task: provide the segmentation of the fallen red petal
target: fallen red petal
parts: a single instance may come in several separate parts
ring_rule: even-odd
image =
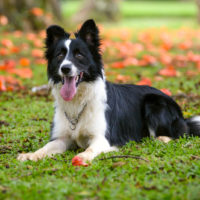
[[[18,75],[19,76],[22,78],[31,78],[32,76],[32,70],[29,68],[24,68],[22,69],[11,69],[7,70],[9,73]]]
[[[111,65],[112,68],[121,69],[125,67],[123,62],[116,62]]]
[[[83,166],[87,167],[89,165],[87,163],[83,162],[82,158],[78,157],[80,156],[75,156],[72,160],[72,165],[75,166]]]
[[[164,88],[159,90],[163,91],[162,92],[169,96],[173,95],[172,94],[170,90]]]
[[[174,68],[173,66],[169,66],[165,68],[160,70],[159,73],[159,74],[163,76],[172,77],[177,76],[177,72]]]
[[[146,85],[151,86],[152,84],[152,83],[151,79],[145,77],[141,79],[137,84],[138,85]]]
[[[5,80],[3,76],[0,76],[0,91],[6,91]]]

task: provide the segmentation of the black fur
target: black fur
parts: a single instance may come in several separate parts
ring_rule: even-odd
[[[106,136],[109,141],[112,145],[124,145],[127,141],[132,140],[139,142],[144,137],[150,137],[149,128],[155,131],[156,137],[161,136],[168,136],[174,138],[174,139],[184,135],[184,133],[188,134],[188,124],[184,119],[181,111],[179,107],[174,100],[160,91],[154,88],[147,86],[145,86],[114,84],[107,82],[106,86],[108,99],[108,108],[106,114],[106,118],[109,125]]]
[[[79,32],[76,33],[76,39],[72,39],[70,46],[70,48],[72,51],[71,55],[69,55],[69,60],[73,62],[80,70],[80,71],[84,71],[84,75],[82,81],[90,82],[96,80],[99,76],[103,78],[102,69],[102,61],[99,47],[100,45],[100,41],[98,35],[99,31],[93,20],[89,20],[85,23],[84,23]],[[64,29],[56,25],[52,25],[47,29],[46,48],[46,52],[45,56],[48,61],[48,66],[47,70],[48,74],[48,78],[52,80],[54,84],[61,82],[61,78],[58,74],[58,69],[60,65],[64,58],[62,59],[58,59],[58,55],[62,52],[65,56],[67,52],[64,45],[64,41],[69,38],[70,34],[64,31]],[[81,53],[84,57],[83,61],[78,61],[74,56],[77,52]]]
[[[180,137],[185,134],[194,136],[196,135],[200,136],[200,122],[196,122],[192,119],[184,119],[180,108],[173,99],[156,89],[148,86],[142,86],[123,84],[114,84],[106,81],[107,103],[108,107],[105,114],[107,123],[107,128],[106,137],[111,145],[121,146],[131,140],[139,142],[142,138],[150,136],[149,128],[154,131],[156,137],[161,136],[168,136],[175,139]],[[95,81],[99,77],[103,78],[102,70],[103,68],[100,50],[100,42],[98,29],[93,20],[89,20],[84,23],[79,32],[75,33],[77,39],[73,39],[70,45],[71,53],[69,56],[70,61],[74,63],[79,70],[84,72],[82,81],[89,82]],[[64,41],[69,38],[69,34],[64,31],[61,27],[53,26],[47,29],[47,33],[46,46],[47,46],[46,57],[48,61],[48,76],[55,84],[61,81],[61,79],[57,72],[59,65],[63,59],[59,60],[57,56],[60,52],[66,55],[66,50],[63,45]],[[80,52],[85,58],[81,61],[77,61],[74,55],[76,51]]]

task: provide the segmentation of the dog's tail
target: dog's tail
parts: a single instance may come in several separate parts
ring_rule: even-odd
[[[191,136],[199,136],[200,138],[200,116],[196,116],[186,119],[186,121],[188,128],[188,134]]]

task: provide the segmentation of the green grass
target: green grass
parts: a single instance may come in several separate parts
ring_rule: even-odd
[[[200,194],[200,139],[196,137],[190,138],[182,138],[165,144],[159,141],[147,138],[140,143],[131,142],[122,148],[117,152],[106,154],[102,154],[96,158],[89,167],[73,167],[70,160],[77,154],[84,150],[70,151],[60,155],[57,155],[53,158],[46,158],[37,162],[28,161],[24,162],[19,162],[16,158],[19,153],[24,152],[32,152],[40,148],[49,141],[49,132],[54,110],[53,107],[53,99],[49,96],[44,95],[40,96],[30,92],[31,87],[47,83],[46,72],[46,67],[38,66],[33,63],[32,67],[34,74],[34,78],[22,82],[26,85],[26,89],[19,92],[0,93],[0,199],[4,200],[46,200],[56,200],[103,199],[115,200],[117,199],[128,200],[132,199],[141,200],[145,199],[159,200],[163,199],[168,200],[199,200]],[[186,117],[199,114],[200,110],[199,86],[200,74],[190,78],[182,76],[188,68],[180,68],[181,76],[177,78],[164,78],[163,81],[153,81],[153,86],[159,88],[167,88],[171,90],[174,95],[180,92],[188,95],[188,98],[174,97],[181,106],[185,116]],[[176,18],[177,22],[172,18],[153,19],[139,18],[132,20],[126,18],[117,24],[111,25],[119,28],[123,26],[144,28],[144,27],[165,25],[171,27],[179,27],[187,21],[189,26],[193,26],[190,19],[186,19]],[[131,84],[139,81],[141,77],[150,77],[152,80],[162,66],[156,64],[155,66],[137,67],[128,67],[119,70],[115,70],[116,73],[131,76]],[[149,161],[129,158],[122,158],[99,160],[112,155],[130,155],[139,156]],[[67,2],[64,6],[68,4],[72,14],[79,2]],[[107,79],[114,81],[116,77],[111,75]],[[130,2],[124,2],[128,10]],[[190,70],[194,70],[193,66],[188,66]],[[24,56],[28,56],[28,52],[25,52]],[[105,24],[107,28],[111,24]],[[14,43],[20,43],[20,39]],[[110,67],[107,71],[111,71]]]
[[[176,1],[175,2],[171,1],[125,1],[121,3],[122,7],[121,8],[122,16],[126,18],[143,17],[191,17],[195,17],[196,15],[196,7],[195,2],[191,0],[191,1],[186,2]]]
[[[5,120],[10,125],[1,127],[1,131],[0,180],[1,184],[0,189],[0,199],[86,199],[133,199],[172,199],[198,199],[200,192],[200,161],[195,156],[200,154],[200,140],[197,138],[183,138],[179,140],[173,141],[168,144],[164,144],[158,141],[147,139],[138,144],[131,142],[124,147],[117,153],[112,153],[112,155],[137,155],[149,160],[149,162],[131,159],[98,160],[108,155],[102,155],[94,160],[91,166],[86,168],[82,167],[75,167],[71,165],[71,159],[78,152],[69,151],[61,155],[55,156],[55,159],[46,158],[38,162],[20,162],[16,160],[17,154],[22,151],[27,152],[36,150],[48,142],[49,125],[53,114],[52,102],[47,100],[43,97],[36,97],[25,94],[17,94],[10,93],[2,95],[1,110],[1,120]]]
[[[120,21],[114,23],[110,22],[104,22],[105,27],[109,28],[124,27],[131,27],[137,29],[143,29],[155,27],[167,27],[175,29],[181,27],[198,27],[197,20],[194,18],[177,18],[179,17],[173,18],[164,17],[160,18],[153,18],[149,17],[145,18],[146,17],[139,18],[141,17],[137,17],[133,18],[123,18],[122,20],[118,20]]]
[[[195,1],[189,1],[185,2],[177,1],[176,2],[170,1],[172,2],[166,1],[122,1],[120,4],[121,11],[123,19],[124,18],[145,17],[195,17],[197,12],[196,7]],[[76,13],[83,5],[83,1],[64,1],[62,7],[63,14],[65,17],[69,17]]]
[[[111,153],[107,155],[102,155],[96,158],[90,166],[86,168],[82,167],[75,167],[71,165],[71,158],[82,150],[75,151],[68,151],[64,154],[55,156],[54,159],[47,158],[37,162],[25,161],[27,162],[20,162],[16,160],[17,154],[22,151],[27,152],[36,150],[48,142],[49,138],[48,134],[53,113],[52,101],[43,97],[32,96],[24,93],[6,93],[1,96],[1,101],[0,105],[1,111],[1,119],[9,123],[9,126],[2,126],[0,131],[1,135],[0,162],[0,199],[25,199],[95,199],[182,199],[198,199],[200,194],[200,162],[199,157],[194,157],[200,155],[200,142],[199,138],[184,138],[165,144],[161,142],[150,139],[146,139],[141,143],[131,142],[125,146],[117,153]],[[98,160],[109,155],[128,155],[140,156],[149,160],[149,162],[133,159],[118,159]]]
[[[189,26],[197,26],[197,8],[194,0],[186,1],[187,2],[175,1],[176,2],[170,1],[122,1],[120,6],[122,19],[121,21],[114,23],[109,23],[105,24],[109,27],[117,26],[134,27],[152,27],[159,26],[157,27],[164,26],[172,27]],[[67,1],[63,3],[62,8],[63,14],[65,19],[70,19],[72,15],[74,15],[82,6],[82,1]]]
[[[53,116],[53,100],[48,96],[39,96],[31,94],[28,89],[20,92],[1,94],[0,111],[0,120],[7,123],[0,128],[0,199],[30,200],[39,199],[78,199],[139,199],[163,199],[198,200],[200,195],[200,138],[182,138],[171,142],[167,144],[151,139],[145,139],[140,143],[130,142],[118,152],[101,155],[95,159],[89,167],[73,167],[70,160],[82,149],[75,151],[68,151],[61,155],[57,155],[53,158],[46,158],[37,162],[28,161],[24,162],[20,162],[16,160],[18,153],[34,151],[46,144],[49,139],[50,124]],[[178,79],[172,78],[167,78],[160,82],[153,83],[153,86],[160,88],[165,87],[171,89],[174,95],[182,86],[182,91],[189,94],[193,93],[198,94],[199,89],[193,86],[198,82],[198,78],[188,80],[185,76]],[[122,71],[118,70],[122,74],[127,74],[131,75],[133,80],[137,81],[137,74],[144,76],[152,77],[157,69],[149,67],[137,68],[131,68],[127,67]],[[35,85],[42,84],[46,82],[44,67],[34,66],[34,81],[30,80],[25,81],[29,88]],[[182,106],[183,111],[193,115],[200,113],[199,99],[195,99],[186,102]],[[98,160],[111,155],[130,155],[139,156],[150,161],[127,158],[120,158],[114,159]],[[112,80],[111,76],[107,79]]]

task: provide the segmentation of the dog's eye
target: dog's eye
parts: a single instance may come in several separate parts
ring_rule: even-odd
[[[75,57],[80,60],[84,58],[84,56],[82,54],[78,53],[77,54],[76,52]]]
[[[57,55],[58,60],[60,60],[64,58],[65,55],[62,51],[61,53]]]

